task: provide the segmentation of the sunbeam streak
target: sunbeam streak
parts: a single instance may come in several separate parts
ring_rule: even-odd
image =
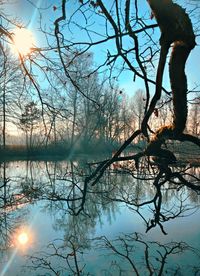
[[[17,254],[18,250],[18,248],[15,248],[15,249],[12,254],[10,258],[5,265],[2,271],[1,272],[0,276],[4,276],[8,270],[14,259]]]
[[[34,11],[29,24],[28,27],[28,29],[32,28],[33,25],[37,15],[38,9],[40,8],[42,1],[43,0],[38,0],[36,6],[35,5]]]

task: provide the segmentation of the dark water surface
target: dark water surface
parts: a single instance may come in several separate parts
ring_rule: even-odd
[[[124,171],[114,168],[107,172],[100,182],[93,187],[84,185],[84,179],[90,172],[90,168],[86,164],[84,159],[75,161],[49,162],[13,162],[1,164],[0,193],[0,276],[31,275],[200,275],[200,224],[199,195],[184,187],[173,187],[166,184],[162,190],[162,197],[155,198],[156,192],[152,184],[152,175],[132,175]],[[199,173],[200,168],[190,168],[190,174]],[[159,212],[159,220],[154,224],[153,220]]]

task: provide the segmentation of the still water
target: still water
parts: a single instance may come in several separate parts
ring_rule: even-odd
[[[33,162],[29,161],[1,163],[0,188],[0,276],[31,275],[200,275],[200,224],[199,195],[193,191],[183,187],[179,188],[168,185],[163,186],[161,195],[156,195],[155,187],[152,186],[152,175],[132,175],[128,172],[111,168],[95,186],[85,185],[84,180],[91,172],[86,160],[82,160],[55,162]],[[199,174],[199,168],[191,168],[190,174]],[[154,219],[156,215],[160,219],[155,223]]]

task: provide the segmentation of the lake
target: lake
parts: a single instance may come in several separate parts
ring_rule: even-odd
[[[31,275],[200,275],[200,208],[200,196],[195,192],[185,187],[166,183],[159,189],[152,184],[156,173],[153,168],[148,174],[141,171],[134,174],[130,170],[112,166],[96,185],[85,184],[84,180],[91,172],[91,168],[88,164],[91,160],[82,157],[73,161],[39,161],[22,161],[2,163],[0,170],[0,210],[1,214],[0,221],[0,276]],[[188,176],[200,173],[200,168],[188,168]]]

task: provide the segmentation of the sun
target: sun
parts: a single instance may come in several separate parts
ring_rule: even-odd
[[[13,39],[12,49],[15,53],[20,54],[23,56],[25,56],[31,53],[33,46],[34,48],[35,40],[33,34],[30,30],[23,28],[16,28],[13,32],[13,36],[12,41]]]

